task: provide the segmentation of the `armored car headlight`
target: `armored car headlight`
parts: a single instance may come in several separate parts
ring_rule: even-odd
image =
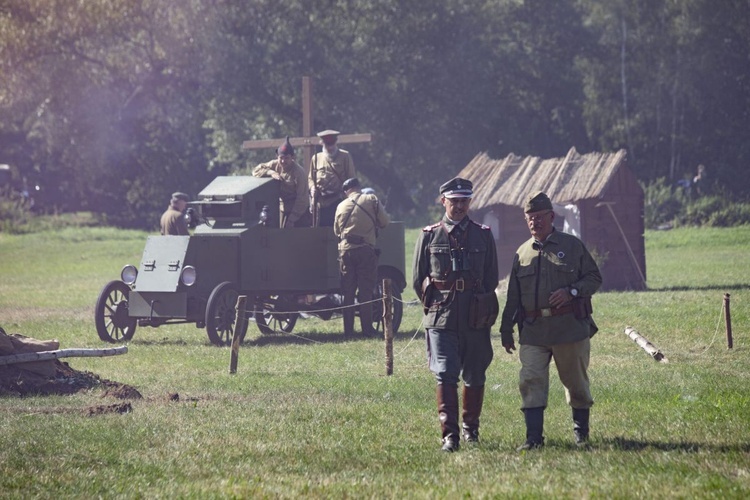
[[[192,286],[196,282],[197,278],[197,273],[196,269],[192,266],[185,266],[182,271],[181,276],[181,280],[184,285],[188,286]]]
[[[132,285],[135,281],[138,273],[136,267],[132,265],[125,265],[121,272],[121,280],[128,285]]]

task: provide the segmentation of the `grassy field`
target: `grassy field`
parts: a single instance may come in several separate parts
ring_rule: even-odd
[[[292,335],[260,335],[253,323],[240,353],[238,373],[229,375],[230,349],[211,347],[203,330],[185,325],[138,329],[126,355],[107,358],[67,358],[71,367],[138,388],[145,399],[131,401],[133,412],[87,417],[87,407],[113,403],[99,389],[70,396],[0,398],[0,498],[100,497],[317,498],[379,497],[436,498],[476,497],[555,498],[609,497],[746,498],[750,495],[750,361],[748,357],[750,310],[750,228],[678,230],[646,233],[648,292],[600,293],[593,300],[599,331],[592,344],[592,447],[583,451],[573,447],[570,412],[553,369],[550,405],[546,413],[546,448],[521,455],[513,450],[525,437],[517,384],[519,361],[502,350],[494,327],[495,360],[490,368],[482,425],[482,443],[451,455],[440,452],[433,379],[426,366],[420,308],[406,305],[401,331],[394,344],[394,375],[385,376],[383,341],[342,338],[340,321],[299,320]],[[146,233],[99,228],[83,228],[23,235],[0,234],[0,324],[6,331],[43,339],[59,338],[62,348],[103,347],[94,329],[93,307],[102,285],[118,276],[123,264],[139,262]],[[627,325],[636,328],[664,353],[670,363],[657,363],[623,333]],[[721,306],[725,292],[731,294],[734,349],[727,349]],[[416,229],[407,237],[407,255],[411,255]]]

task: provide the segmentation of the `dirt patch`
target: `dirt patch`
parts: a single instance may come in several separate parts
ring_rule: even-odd
[[[24,363],[12,365],[0,366],[0,395],[20,397],[42,395],[66,395],[101,387],[105,389],[103,396],[111,396],[120,399],[141,399],[142,395],[134,387],[104,379],[91,372],[74,370],[67,363],[57,360],[45,361],[51,365],[52,369],[50,374],[42,374],[22,368]]]

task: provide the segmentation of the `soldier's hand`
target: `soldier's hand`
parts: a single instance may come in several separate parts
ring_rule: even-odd
[[[550,294],[549,301],[551,306],[556,308],[562,306],[571,301],[573,297],[570,294],[567,288],[561,288],[556,290]]]
[[[512,354],[516,349],[515,343],[513,342],[509,343],[511,344],[503,344],[503,347],[508,354]]]

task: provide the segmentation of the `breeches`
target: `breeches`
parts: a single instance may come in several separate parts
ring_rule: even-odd
[[[519,349],[519,357],[522,365],[519,379],[519,387],[522,399],[522,409],[546,407],[548,402],[549,384],[549,368],[550,362],[553,358],[560,379],[565,389],[566,401],[574,409],[586,409],[591,407],[593,403],[587,371],[590,357],[590,338],[578,342],[546,346],[539,346],[522,344]]]
[[[485,385],[486,377],[486,371],[492,361],[493,353],[489,328],[482,330],[467,330],[463,332],[441,329],[428,329],[426,335],[428,360],[429,368],[435,376],[438,384],[456,385],[462,377],[465,386],[474,387],[480,387]]]
[[[372,299],[374,289],[377,282],[377,256],[373,247],[368,245],[348,250],[342,253],[340,262],[341,282],[345,303],[354,304],[355,291],[359,303],[367,302]]]

